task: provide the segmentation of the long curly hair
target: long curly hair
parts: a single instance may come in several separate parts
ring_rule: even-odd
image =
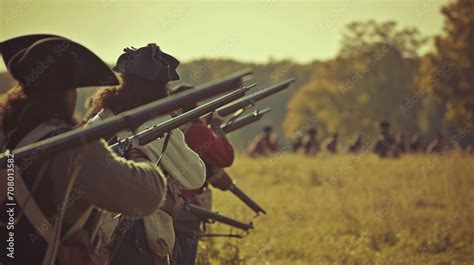
[[[120,74],[121,84],[117,86],[101,88],[95,93],[87,99],[85,105],[88,110],[85,116],[85,121],[89,120],[102,109],[110,109],[115,115],[151,102],[169,96],[169,89],[166,83],[154,82],[130,75]]]
[[[65,99],[67,91],[65,90],[57,89],[46,91],[43,89],[25,89],[22,85],[18,84],[0,98],[0,119],[1,129],[5,142],[5,147],[11,149],[30,131],[40,124],[54,118],[60,119],[73,126],[77,123],[74,117],[68,110],[68,107]]]

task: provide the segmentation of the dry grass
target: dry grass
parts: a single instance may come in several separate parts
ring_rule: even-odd
[[[295,155],[283,155],[270,158],[254,160],[241,157],[229,171],[240,187],[249,194],[267,210],[267,215],[254,220],[255,230],[244,239],[214,239],[200,243],[199,264],[474,264],[474,157],[457,153],[441,156],[411,155],[398,159],[381,159],[372,155],[342,155],[311,158]],[[235,218],[249,220],[254,214],[228,192],[215,191],[214,209]],[[228,227],[221,225],[213,225],[213,231],[228,232]]]

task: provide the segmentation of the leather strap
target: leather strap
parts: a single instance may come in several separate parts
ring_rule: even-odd
[[[64,210],[61,211],[53,226],[48,220],[33,197],[21,176],[21,172],[19,168],[15,167],[15,197],[25,215],[38,232],[39,230],[42,236],[48,244],[42,265],[54,265],[55,259],[60,240],[60,233],[64,216]],[[30,143],[33,143],[45,137],[53,131],[61,129],[65,129],[65,127],[60,128],[47,124],[40,124],[23,138],[17,146],[20,147]],[[63,199],[62,206],[68,200],[80,168],[84,153],[80,150],[74,158],[67,171],[67,175],[70,176]],[[69,230],[66,234],[64,238],[71,235],[82,227],[86,221],[93,207],[89,207]],[[49,164],[49,159],[42,166],[36,178],[42,178]]]

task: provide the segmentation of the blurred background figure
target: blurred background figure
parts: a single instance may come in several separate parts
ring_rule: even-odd
[[[466,153],[471,154],[473,154],[474,152],[472,145],[467,145],[465,149]]]
[[[381,121],[379,125],[380,130],[380,134],[374,147],[374,153],[378,154],[380,158],[381,157],[386,157],[394,154],[394,147],[395,141],[394,137],[390,134],[390,123],[387,121]]]
[[[416,133],[411,137],[409,146],[410,152],[418,152],[422,151],[421,142],[421,137],[419,133]]]
[[[292,142],[292,152],[294,153],[298,153],[298,151],[302,148],[303,144],[303,140],[304,136],[300,134],[298,134]]]
[[[327,137],[321,144],[323,150],[327,150],[328,152],[333,153],[333,154],[337,152],[337,144],[338,134],[337,132],[333,132],[331,136]]]
[[[263,156],[269,155],[278,151],[278,145],[276,139],[273,135],[273,130],[272,126],[265,126],[262,131],[262,133],[255,138],[250,146],[247,150],[247,154],[252,157]]]
[[[319,150],[319,144],[316,139],[317,131],[315,128],[310,128],[307,132],[307,134],[304,138],[303,142],[304,152],[307,155],[315,155]]]
[[[408,147],[406,141],[405,133],[401,132],[397,135],[395,142],[396,149],[397,153],[402,154],[407,152],[408,151]]]
[[[350,144],[348,151],[351,153],[357,153],[361,151],[362,147],[362,136],[359,134],[355,139],[352,144]]]
[[[442,151],[443,137],[441,133],[438,133],[432,141],[430,142],[426,148],[426,153],[432,154],[436,153],[440,153]]]

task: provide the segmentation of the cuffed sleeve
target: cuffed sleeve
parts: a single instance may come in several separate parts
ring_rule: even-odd
[[[105,210],[122,214],[126,216],[135,217],[139,217],[153,213],[160,205],[164,199],[166,192],[166,184],[165,179],[155,166],[149,162],[139,162],[129,161],[116,155],[107,147],[105,142],[101,140],[86,145],[82,147],[58,156],[53,162],[53,169],[52,173],[64,171],[63,167],[72,161],[76,161],[78,169],[78,173],[75,186],[75,189],[81,191],[82,199],[89,203]]]

